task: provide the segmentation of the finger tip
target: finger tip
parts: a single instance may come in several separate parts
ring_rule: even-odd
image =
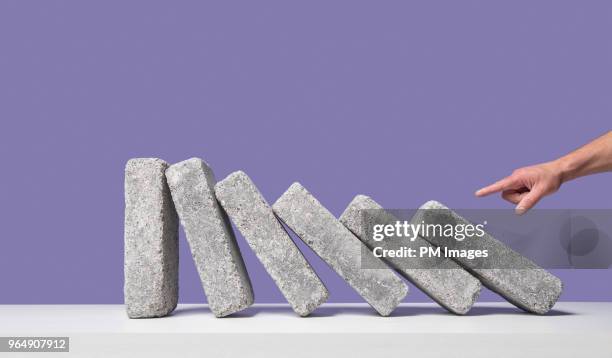
[[[522,215],[528,210],[525,207],[521,206],[517,206],[515,209],[515,213],[518,215]]]

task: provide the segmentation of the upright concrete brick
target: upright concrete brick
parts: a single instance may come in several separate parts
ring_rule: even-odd
[[[273,205],[273,209],[280,219],[284,222],[319,256],[346,281],[380,314],[384,316],[389,315],[408,293],[408,288],[402,280],[389,268],[379,269],[365,269],[361,267],[362,254],[369,254],[368,260],[379,261],[367,249],[363,250],[363,244],[324,207],[299,183],[294,183]],[[379,264],[385,266],[381,260]]]
[[[490,235],[486,233],[483,237],[467,239],[460,241],[433,234],[423,237],[436,246],[454,249],[476,250],[474,249],[488,250],[488,256],[485,266],[467,258],[462,257],[452,258],[458,263],[467,269],[487,287],[496,292],[521,309],[538,314],[544,314],[552,308],[558,299],[562,291],[562,284],[561,280],[510,248]],[[429,201],[420,208],[412,219],[413,223],[424,222],[431,224],[437,224],[466,225],[471,223],[439,202]]]
[[[214,194],[215,177],[210,167],[200,159],[194,158],[170,166],[166,171],[166,175],[174,203],[184,230],[212,312],[218,317],[225,316],[244,309],[251,305],[254,299],[251,284],[232,230],[229,220],[218,204]]]
[[[125,182],[124,263],[124,296],[128,317],[133,318],[162,317],[173,311],[178,302],[178,218],[171,200],[164,173],[169,164],[162,160],[154,158],[129,159],[125,168]]]
[[[218,200],[233,221],[296,313],[302,316],[307,316],[327,299],[328,291],[275,216],[271,208],[250,178],[242,170],[231,174],[226,178],[215,185],[215,192]]]
[[[457,314],[464,314],[468,312],[478,297],[481,287],[480,281],[450,259],[425,256],[410,258],[386,257],[381,259],[420,289],[435,301],[451,312]],[[385,211],[379,204],[369,197],[362,195],[357,195],[341,215],[340,221],[350,230],[367,246],[371,249],[377,246],[382,246],[366,234],[366,227],[376,224],[388,225],[396,223],[399,219],[389,212]],[[412,240],[407,237],[393,238],[393,247],[412,247],[418,251],[420,247],[428,247],[433,246],[418,236]],[[364,220],[371,220],[370,224]]]

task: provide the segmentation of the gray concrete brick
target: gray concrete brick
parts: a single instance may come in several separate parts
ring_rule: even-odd
[[[431,298],[449,311],[456,314],[464,314],[468,312],[480,294],[481,285],[479,280],[463,269],[455,262],[446,258],[427,257],[402,258],[390,257],[381,258],[405,278],[419,288]],[[411,247],[417,250],[423,246],[429,247],[433,246],[419,236],[412,241],[408,237],[394,238],[392,244],[376,242],[366,234],[366,227],[371,227],[375,224],[395,224],[399,219],[389,212],[385,210],[371,198],[364,195],[357,195],[351,202],[340,217],[340,221],[364,243],[371,249],[376,246],[393,247]],[[371,220],[371,223],[364,223],[364,220]],[[410,260],[409,264],[406,260]]]
[[[242,234],[295,312],[302,316],[306,316],[328,299],[328,291],[273,213],[272,209],[249,177],[242,170],[231,174],[215,185],[215,192],[219,202]]]
[[[166,175],[174,203],[185,232],[211,311],[218,317],[226,316],[244,309],[250,306],[254,299],[250,280],[245,267],[232,229],[226,214],[220,207],[214,194],[214,186],[216,182],[212,169],[203,161],[197,157],[171,165],[166,171]]]
[[[458,263],[469,271],[480,280],[486,287],[499,294],[511,303],[524,310],[538,314],[544,314],[552,308],[560,296],[563,287],[561,280],[510,248],[490,235],[486,234],[476,239],[459,241],[433,235],[424,238],[436,246],[447,247],[455,249],[486,249],[489,253],[488,263],[486,267],[476,266],[475,261],[464,258],[452,258]],[[420,208],[412,219],[415,223],[425,220],[426,223],[455,224],[470,224],[470,222],[437,201],[429,201]]]
[[[124,184],[125,196],[124,248],[124,296],[128,317],[135,318],[163,317],[173,311],[178,302],[178,218],[171,200],[164,173],[168,165],[165,161],[154,158],[137,158],[128,161],[125,168],[125,180]]]
[[[294,183],[273,205],[273,209],[280,219],[285,223],[319,256],[365,299],[379,314],[385,316],[389,315],[408,293],[408,287],[390,268],[378,269],[362,269],[361,264],[361,255],[369,252],[368,260],[379,261],[380,265],[386,265],[367,250],[363,248],[363,244],[324,207],[299,183]]]

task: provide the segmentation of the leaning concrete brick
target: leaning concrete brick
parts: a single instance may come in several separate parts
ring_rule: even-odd
[[[386,257],[382,259],[395,269],[400,274],[419,288],[436,302],[451,312],[457,314],[464,314],[468,312],[480,294],[481,282],[451,260],[446,258],[422,257],[418,256],[413,258]],[[366,227],[371,227],[375,224],[387,225],[396,223],[399,219],[389,212],[385,211],[379,204],[369,197],[362,195],[357,195],[341,215],[340,221],[371,249],[377,246],[382,246],[366,234]],[[424,246],[428,247],[433,246],[418,236],[412,240],[406,237],[392,239],[394,247],[411,247],[417,250]],[[371,220],[371,223],[364,223],[364,220]]]
[[[124,294],[128,317],[133,318],[162,317],[173,311],[178,302],[178,218],[171,200],[164,173],[169,164],[162,160],[154,158],[140,158],[128,160],[125,170],[125,179],[124,266]]]
[[[372,255],[354,235],[345,227],[299,183],[294,183],[276,202],[273,206],[274,212],[319,256],[358,292],[378,313],[384,316],[389,315],[408,293],[408,287],[390,268],[365,269],[361,267],[362,254],[370,255],[364,259],[378,262],[379,265],[386,266],[382,261]]]
[[[561,280],[485,232],[484,236],[460,241],[442,236],[431,235],[423,237],[434,245],[451,249],[479,250],[489,250],[486,265],[476,263],[476,261],[460,257],[452,258],[458,263],[469,271],[480,280],[486,287],[499,294],[513,304],[522,309],[537,314],[544,314],[552,308],[558,299],[562,291],[562,284]],[[412,219],[412,223],[425,222],[429,224],[437,224],[466,225],[471,223],[437,201],[429,201],[420,208]]]
[[[203,161],[197,158],[193,158],[173,165],[166,170],[166,175],[174,203],[185,232],[211,311],[218,317],[222,317],[244,309],[250,306],[254,300],[251,284],[232,230],[229,220],[217,203],[214,193],[215,178],[211,168]]]
[[[231,174],[226,178],[215,185],[215,192],[218,200],[235,224],[296,313],[302,316],[307,316],[327,299],[328,291],[289,236],[276,217],[271,208],[250,178],[242,170]]]

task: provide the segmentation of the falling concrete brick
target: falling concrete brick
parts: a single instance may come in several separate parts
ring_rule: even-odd
[[[482,237],[472,240],[450,240],[446,237],[433,235],[423,236],[427,240],[437,246],[455,249],[475,249],[488,250],[489,255],[487,267],[478,266],[475,261],[462,257],[452,258],[458,263],[469,271],[480,280],[486,287],[499,294],[513,304],[526,311],[538,314],[544,314],[552,308],[558,299],[562,291],[562,284],[561,280],[510,248],[490,235],[486,233]],[[420,208],[412,219],[413,224],[424,221],[429,224],[459,224],[466,225],[471,223],[439,202],[429,201]]]
[[[242,234],[295,312],[302,316],[307,316],[327,299],[328,291],[287,233],[274,214],[271,208],[250,178],[242,170],[231,174],[226,178],[215,185],[215,192],[218,200]]]
[[[125,168],[125,180],[124,265],[124,296],[128,317],[135,318],[162,317],[173,311],[178,302],[178,218],[171,200],[164,173],[168,165],[165,161],[154,158],[129,159]]]
[[[185,232],[211,311],[218,317],[226,316],[249,307],[254,302],[253,293],[250,281],[246,270],[230,224],[226,215],[219,206],[214,194],[215,177],[212,170],[205,162],[198,158],[194,158],[171,165],[166,171],[166,175],[174,203]]]
[[[294,183],[273,205],[273,209],[280,219],[290,227],[303,241],[350,285],[381,315],[385,316],[389,315],[408,293],[408,287],[390,268],[374,269],[365,269],[361,268],[362,260],[361,254],[369,254],[366,260],[379,261],[379,265],[386,265],[368,251],[358,239],[345,227],[299,183]]]
[[[425,256],[418,256],[413,258],[386,257],[382,259],[431,298],[452,313],[463,314],[468,312],[480,294],[481,282],[450,259]],[[387,225],[396,223],[399,219],[389,212],[385,210],[371,198],[363,195],[357,195],[341,215],[340,221],[371,249],[381,245],[366,234],[366,227],[371,227],[375,224]],[[433,245],[418,236],[412,240],[408,237],[394,238],[392,245],[399,247],[411,247],[417,250],[423,246],[429,247]],[[368,224],[365,220],[372,220]],[[410,260],[409,265],[406,260]]]

